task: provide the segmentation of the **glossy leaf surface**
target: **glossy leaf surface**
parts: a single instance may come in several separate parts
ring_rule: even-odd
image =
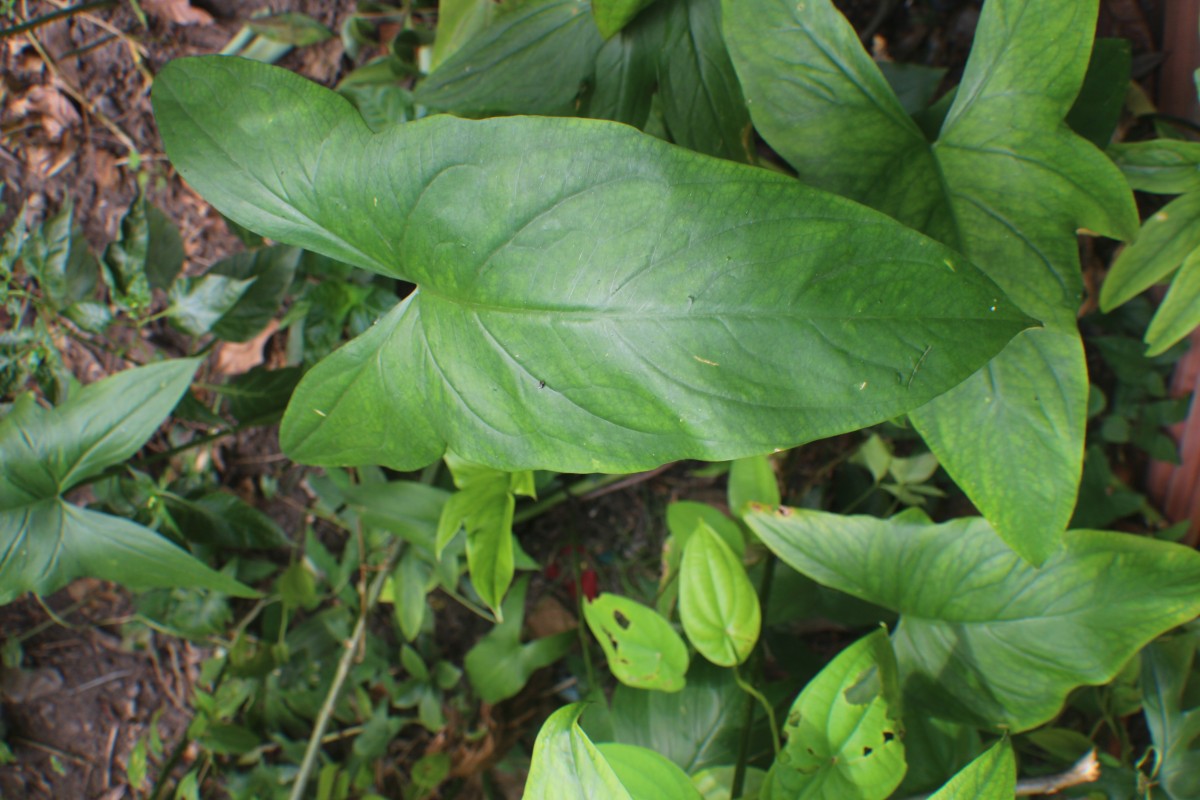
[[[651,609],[629,598],[602,592],[596,599],[584,604],[584,616],[589,627],[603,649],[613,675],[625,685],[637,688],[667,692],[678,691],[684,687],[689,658],[686,645],[667,620]]]
[[[530,769],[522,800],[560,800],[564,798],[577,798],[581,800],[634,800],[600,752],[579,727],[577,721],[586,706],[578,703],[563,707],[550,716],[543,725],[535,741]]]
[[[762,795],[767,800],[810,800],[854,797],[863,800],[884,800],[902,781],[906,768],[899,715],[900,695],[895,658],[885,630],[878,630],[846,648],[807,685],[791,707],[784,730],[786,742],[769,773]]]
[[[1006,739],[997,743],[973,761],[933,795],[928,800],[1012,800],[1016,789],[1016,766],[1011,745]]]
[[[469,121],[436,116],[373,134],[346,100],[291,73],[229,57],[176,60],[155,79],[155,108],[168,151],[181,174],[224,214],[266,236],[418,284],[417,293],[305,376],[280,431],[285,450],[297,460],[325,464],[382,463],[402,470],[427,465],[448,447],[469,460],[505,470],[630,471],[685,457],[719,460],[765,452],[872,423],[909,410],[964,379],[1028,323],[996,287],[954,253],[874,213],[776,174],[704,158],[607,122],[534,118]]]
[[[1085,530],[1067,532],[1062,549],[1038,570],[1019,559],[982,519],[960,519],[944,524],[836,515],[790,508],[783,513],[760,511],[747,515],[747,523],[782,560],[817,581],[900,613],[900,621],[893,638],[908,702],[943,717],[997,730],[1026,731],[1054,717],[1073,687],[1108,683],[1138,650],[1157,635],[1200,614],[1200,599],[1194,589],[1200,579],[1200,554],[1183,546],[1122,534]]]
[[[809,183],[853,197],[962,250],[1047,329],[1026,332],[966,383],[910,416],[942,464],[1012,546],[1036,563],[1053,553],[1071,515],[1081,473],[1087,390],[1086,370],[1074,320],[1082,289],[1076,242],[1077,228],[1130,239],[1137,224],[1132,198],[1110,162],[1063,123],[1088,66],[1097,0],[992,0],[983,7],[971,56],[949,112],[933,144],[904,110],[851,27],[828,0],[794,3],[783,0],[726,1],[725,34],[758,131]]]
[[[701,522],[684,547],[680,569],[679,614],[688,639],[705,658],[717,665],[729,667],[742,663],[748,658],[758,639],[761,627],[761,610],[758,599],[740,558],[707,523]]]

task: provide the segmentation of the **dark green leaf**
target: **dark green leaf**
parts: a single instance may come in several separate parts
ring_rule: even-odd
[[[1197,640],[1194,632],[1153,643],[1143,651],[1141,657],[1143,702],[1146,720],[1156,752],[1154,778],[1171,800],[1183,800],[1200,796],[1200,749],[1196,746],[1200,735],[1200,708],[1184,708],[1184,691],[1192,676]]]
[[[686,645],[668,621],[651,609],[629,598],[603,593],[584,605],[584,617],[593,634],[600,643],[614,677],[626,685],[636,688],[669,692],[679,691],[684,687],[689,658]]]
[[[196,336],[208,333],[216,322],[232,308],[246,292],[253,281],[236,279],[210,272],[196,279],[185,278],[173,284],[170,294],[172,304],[168,312],[168,319],[183,332]]]
[[[877,65],[904,110],[910,115],[915,115],[925,110],[931,102],[947,71],[945,68],[936,68],[923,65],[885,61],[876,61]]]
[[[147,272],[147,257],[149,252],[150,230],[144,197],[139,195],[122,220],[119,239],[109,244],[103,256],[114,301],[119,307],[139,314],[149,308],[152,300],[151,289]]]
[[[393,598],[395,617],[402,634],[407,641],[412,642],[420,632],[425,617],[427,606],[426,596],[432,572],[431,566],[419,557],[415,549],[409,549],[401,559],[393,575]]]
[[[162,498],[184,539],[223,549],[272,549],[290,546],[289,539],[277,523],[268,516],[230,492],[216,491],[192,500],[165,493]]]
[[[146,204],[146,217],[148,228],[148,246],[145,264],[145,271],[149,287],[153,289],[167,290],[178,276],[184,264],[185,254],[183,243],[178,230],[175,225],[162,211],[152,204]]]
[[[683,690],[673,693],[635,689],[620,684],[613,693],[612,716],[615,741],[639,745],[664,755],[690,775],[709,767],[736,762],[748,697],[736,684],[730,671],[718,668],[701,659],[694,659]]]
[[[1194,588],[1200,580],[1200,554],[1181,546],[1123,534],[1093,531],[1069,531],[1062,548],[1038,570],[1019,559],[982,519],[959,519],[939,526],[911,520],[852,517],[789,508],[782,513],[753,512],[746,522],[783,561],[822,583],[901,613],[893,640],[910,703],[942,717],[996,730],[1023,731],[1040,725],[1059,712],[1068,693],[1077,686],[1103,684],[1113,679],[1127,660],[1156,635],[1196,616],[1200,603]]]
[[[1200,324],[1200,248],[1188,254],[1173,279],[1169,289],[1145,334],[1148,356],[1160,355],[1192,333]]]
[[[721,35],[721,0],[663,0],[647,13],[649,24],[659,26],[662,38],[658,50],[658,87],[667,129],[675,142],[697,152],[743,162],[752,162],[754,158],[749,112]]]
[[[513,117],[472,123],[439,116],[372,134],[343,99],[286,71],[224,57],[173,61],[155,81],[159,122],[180,173],[228,214],[272,236],[422,285],[373,328],[306,375],[283,422],[283,448],[297,459],[325,464],[380,463],[399,469],[427,465],[449,447],[467,459],[502,469],[548,468],[562,471],[635,470],[686,456],[720,460],[768,451],[895,416],[964,379],[1027,322],[1004,302],[1002,293],[952,253],[884,218],[775,174],[706,159],[606,122]],[[334,150],[343,153],[336,170],[321,170],[313,159]]]
[[[289,367],[273,370],[258,367],[235,377],[217,391],[228,399],[228,411],[240,424],[271,424],[279,419],[303,373],[299,367]]]
[[[225,341],[247,341],[259,333],[278,312],[281,303],[292,281],[302,253],[294,247],[273,246],[232,256],[215,264],[209,274],[227,276],[231,278],[253,281],[232,307],[226,311],[212,327],[213,333]]]
[[[1112,138],[1121,114],[1130,86],[1132,59],[1131,42],[1125,39],[1102,38],[1095,40],[1086,73],[1077,97],[1066,117],[1066,122],[1075,132],[1100,148],[1105,148]]]
[[[467,41],[418,86],[413,97],[418,104],[463,115],[483,115],[489,113],[554,114],[568,113],[585,80],[591,75],[596,55],[603,43],[585,0],[531,0],[499,14],[489,25]]]
[[[1200,189],[1200,143],[1170,139],[1157,139],[1152,141],[1129,143],[1115,143],[1109,146],[1108,153],[1123,173],[1133,189],[1162,194],[1179,194]]]
[[[1126,302],[1153,285],[1162,281],[1175,271],[1187,256],[1200,247],[1200,190],[1185,194],[1169,203],[1147,219],[1135,241],[1121,251],[1105,279],[1100,291],[1100,305],[1102,310],[1109,311]]]
[[[624,31],[605,43],[596,57],[594,85],[588,100],[587,116],[597,119],[607,119],[642,128],[648,119],[656,76],[656,53],[646,36],[632,31]]]

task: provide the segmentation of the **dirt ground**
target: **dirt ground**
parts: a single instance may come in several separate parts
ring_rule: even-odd
[[[117,236],[120,220],[137,193],[137,165],[146,165],[148,198],[168,215],[183,234],[188,272],[195,275],[241,247],[219,216],[173,175],[157,137],[149,101],[153,75],[174,57],[219,52],[241,29],[250,12],[262,9],[305,12],[335,30],[355,4],[352,0],[273,0],[253,5],[224,0],[140,0],[149,24],[145,28],[125,1],[38,26],[31,35],[2,35],[15,20],[0,16],[0,228],[6,228],[26,203],[32,225],[71,199],[77,220],[96,251]],[[0,739],[11,746],[16,761],[0,768],[0,800],[131,797],[127,774],[138,747],[152,747],[156,736],[168,754],[189,723],[191,687],[206,651],[185,641],[127,625],[132,609],[129,598],[109,585],[85,579],[40,603],[31,597],[1,608]],[[560,514],[543,517],[521,535],[534,556],[551,555],[565,525],[609,542],[595,553],[597,560],[637,561],[661,530],[661,509],[669,499],[686,496],[720,501],[721,488],[674,470],[591,503],[571,503]],[[937,13],[920,16],[899,0],[850,0],[840,3],[861,30],[871,31],[877,49],[896,59],[943,64],[962,64],[978,17],[978,3],[949,0],[921,4]],[[1166,0],[1104,0],[1101,32],[1131,39],[1139,65],[1149,72],[1163,59],[1158,37]],[[296,468],[282,460],[272,433],[259,431],[228,443],[221,480],[233,488],[264,473],[279,479]],[[286,55],[281,64],[329,86],[351,67],[337,37]],[[812,464],[795,464],[789,487],[797,494],[837,458],[836,447]],[[303,531],[303,513],[292,504],[266,508],[292,537]],[[16,0],[17,22],[54,12],[67,3]],[[100,362],[79,377],[90,381],[121,366]],[[510,741],[530,724],[527,717],[515,716]]]

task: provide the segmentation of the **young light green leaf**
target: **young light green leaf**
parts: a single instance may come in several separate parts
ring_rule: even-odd
[[[1144,338],[1148,345],[1147,356],[1158,356],[1189,335],[1200,323],[1200,248],[1188,255],[1172,280],[1170,288],[1154,316]]]
[[[632,800],[702,800],[701,796],[686,774],[675,764],[655,751],[634,745],[611,742],[598,744],[597,748],[617,776]]]
[[[393,591],[394,615],[403,636],[409,642],[414,641],[420,632],[428,604],[426,598],[433,566],[419,557],[415,549],[409,549],[402,557],[393,575]]]
[[[635,800],[625,788],[602,754],[579,727],[577,720],[586,707],[585,703],[576,703],[562,708],[552,714],[543,725],[535,741],[529,773],[522,800],[561,800],[565,798],[578,798],[582,800]]]
[[[722,766],[709,768],[693,774],[691,780],[705,800],[731,800],[735,766]],[[761,792],[767,774],[764,770],[751,766],[746,768],[741,800],[760,800]]]
[[[645,8],[656,0],[594,0],[591,4],[594,17],[601,36],[605,39],[609,39],[619,32]]]
[[[1164,279],[1174,271],[1187,256],[1200,247],[1200,191],[1187,193],[1172,201],[1148,218],[1134,242],[1120,252],[1101,288],[1100,305],[1102,310],[1110,311]]]
[[[611,710],[614,738],[618,742],[640,745],[665,756],[689,774],[711,767],[736,761],[746,706],[751,700],[736,684],[730,671],[719,668],[702,659],[694,659],[687,676],[687,683],[681,691],[673,693],[636,689],[621,684],[614,690]]]
[[[703,656],[717,665],[730,667],[745,662],[757,642],[761,627],[761,608],[742,561],[712,528],[702,522],[689,538],[684,548],[680,570],[679,607],[680,618],[688,638]]]
[[[895,658],[885,630],[878,630],[845,649],[808,684],[793,704],[783,731],[787,741],[768,774],[762,795],[765,800],[796,798],[831,800],[853,797],[863,800],[885,800],[901,782],[906,769],[899,714],[900,695]]]
[[[470,460],[504,470],[631,471],[682,458],[721,460],[761,453],[890,418],[927,401],[973,372],[1027,322],[992,284],[954,253],[886,218],[778,175],[709,159],[602,121],[511,117],[478,122],[436,116],[372,134],[346,100],[286,71],[236,58],[177,59],[155,79],[155,104],[166,145],[182,175],[228,216],[269,236],[421,286],[368,332],[306,375],[281,426],[284,449],[296,459],[324,464],[377,463],[404,470],[426,465],[448,448]],[[321,156],[337,152],[336,170]]]
[[[929,800],[1012,800],[1016,790],[1016,766],[1010,741],[1006,738],[998,742],[973,761],[937,792],[930,796]]]
[[[731,512],[740,519],[748,504],[755,503],[770,507],[779,505],[781,501],[778,481],[770,460],[767,456],[761,455],[735,460],[731,466],[728,481],[728,501]]]
[[[842,516],[800,509],[747,514],[747,523],[783,561],[821,583],[900,612],[894,643],[906,691],[915,707],[927,708],[939,716],[994,730],[1023,731],[1040,725],[1059,712],[1068,693],[1077,686],[1106,684],[1148,640],[1200,613],[1200,599],[1194,589],[1200,579],[1200,553],[1175,544],[1121,534],[1095,531],[1069,531],[1060,550],[1038,570],[1019,559],[982,519],[959,519],[937,526],[913,519],[897,520]]]
[[[1193,675],[1197,638],[1194,632],[1152,643],[1141,653],[1141,678],[1144,712],[1156,753],[1154,779],[1172,800],[1183,800],[1200,796],[1200,708],[1184,708],[1184,692]]]
[[[994,279],[1026,312],[1043,321],[1049,329],[1022,333],[990,364],[959,387],[910,415],[941,463],[1014,548],[1036,563],[1052,554],[1071,515],[1081,470],[1087,389],[1086,370],[1074,320],[1082,287],[1075,239],[1078,228],[1131,239],[1137,220],[1131,195],[1110,162],[1062,123],[1084,77],[1094,29],[1097,0],[992,0],[984,6],[968,66],[936,142],[931,144],[899,103],[850,26],[828,0],[811,0],[800,5],[782,0],[727,1],[725,35],[759,132],[809,183],[853,197],[960,249]],[[1040,491],[1031,495],[1028,475],[1037,472]],[[1030,85],[1031,64],[1040,77]]]
[[[520,638],[524,615],[524,602],[529,580],[525,577],[516,581],[503,603],[503,619],[466,654],[464,665],[469,681],[484,702],[495,703],[516,695],[523,687],[535,671],[551,664],[566,654],[576,639],[574,631],[568,631],[522,644]]]
[[[669,622],[653,610],[629,598],[603,593],[583,606],[586,622],[602,648],[614,677],[627,686],[675,693],[684,687],[689,658],[686,646]]]
[[[415,88],[414,99],[420,105],[464,115],[483,115],[489,113],[566,114],[590,73],[603,41],[585,0],[529,0],[499,13],[488,25],[464,43]],[[545,70],[546,64],[554,64],[553,70]]]
[[[452,495],[444,506],[438,525],[436,551],[437,558],[461,528],[465,530],[467,559],[472,583],[480,597],[497,614],[515,571],[515,554],[512,527],[515,504],[515,487],[529,483],[529,473],[512,474],[468,462],[448,452],[445,457],[459,491]]]

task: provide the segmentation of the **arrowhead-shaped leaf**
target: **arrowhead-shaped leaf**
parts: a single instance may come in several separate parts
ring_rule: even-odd
[[[993,729],[1028,730],[1054,717],[1073,687],[1107,683],[1151,638],[1200,614],[1200,554],[1179,545],[1122,534],[1084,530],[1067,532],[1062,549],[1038,569],[1019,559],[982,519],[961,519],[937,526],[914,518],[886,520],[869,517],[845,517],[816,511],[786,509],[773,513],[761,511],[747,515],[746,522],[783,561],[817,581],[900,613],[894,643],[904,685],[914,705],[947,718]]]
[[[999,290],[958,255],[876,213],[770,172],[705,158],[615,124],[590,120],[511,118],[471,121],[438,116],[372,133],[346,100],[289,72],[232,57],[177,60],[156,78],[155,106],[166,146],[180,172],[223,213],[266,236],[418,284],[420,289],[367,333],[308,374],[297,390],[281,431],[285,449],[298,460],[328,464],[373,462],[404,469],[427,465],[448,447],[471,461],[506,470],[630,471],[681,458],[721,460],[774,450],[890,418],[929,400],[969,375],[1028,323]]]
[[[1053,553],[1071,515],[1081,473],[1087,390],[1086,370],[1074,320],[1082,289],[1075,234],[1078,228],[1129,239],[1136,229],[1136,210],[1116,168],[1093,146],[1069,130],[1063,120],[1081,84],[1089,60],[1097,0],[991,0],[984,6],[970,59],[952,105],[933,144],[906,113],[853,30],[829,0],[726,2],[725,34],[758,130],[806,181],[864,202],[963,251],[1028,313],[1046,323],[1047,330],[1027,331],[967,383],[914,413],[911,418],[941,462],[1011,545],[1036,563]]]
[[[886,632],[880,629],[846,648],[807,685],[791,707],[784,730],[787,741],[769,773],[762,796],[767,800],[835,800],[852,797],[867,800],[882,800],[890,796],[903,779],[906,768],[898,708],[900,701],[896,662]]]
[[[69,400],[52,409],[43,409],[30,394],[20,397],[0,426],[0,603],[8,602],[27,590],[49,594],[77,576],[94,576],[117,581],[133,588],[198,586],[250,597],[255,593],[228,576],[216,572],[144,526],[65,503],[60,496],[78,483],[134,455],[159,426],[186,391],[199,362],[194,359],[183,359],[127,370],[77,390]]]

